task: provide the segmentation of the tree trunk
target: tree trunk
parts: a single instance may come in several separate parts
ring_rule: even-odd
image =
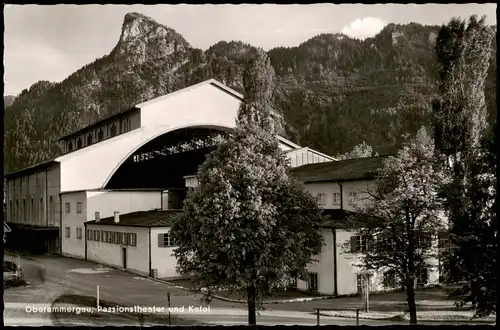
[[[414,282],[415,282],[414,278],[410,275],[407,280],[406,286],[407,294],[407,300],[409,308],[410,318],[410,324],[417,324],[417,316],[415,298]]]
[[[248,321],[249,325],[256,325],[256,289],[254,285],[252,285],[247,288],[247,294],[248,314]]]

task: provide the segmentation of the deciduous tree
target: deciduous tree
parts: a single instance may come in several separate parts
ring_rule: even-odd
[[[361,237],[366,237],[367,246],[362,250],[360,267],[368,271],[382,271],[394,274],[400,279],[406,290],[411,324],[417,323],[417,317],[414,290],[418,274],[432,267],[431,258],[436,257],[436,252],[432,245],[432,234],[444,225],[438,213],[442,206],[442,201],[438,194],[440,183],[447,179],[440,169],[440,164],[435,162],[433,142],[423,127],[418,132],[416,137],[406,142],[396,156],[388,157],[376,180],[376,188],[369,192],[369,197],[360,214],[351,219],[353,226]]]
[[[375,157],[379,155],[373,151],[372,146],[368,145],[364,140],[363,142],[355,146],[352,151],[342,154],[338,154],[335,159],[342,160],[351,159],[362,158]]]
[[[283,284],[286,280],[301,274],[313,256],[321,247],[320,225],[322,220],[321,211],[313,197],[308,193],[290,176],[287,161],[279,146],[273,131],[270,102],[274,83],[274,73],[264,52],[260,51],[248,67],[244,75],[245,98],[239,110],[236,128],[233,135],[209,156],[198,172],[199,185],[187,197],[183,213],[172,226],[172,233],[178,244],[174,254],[178,259],[178,269],[181,274],[189,275],[198,288],[207,288],[206,297],[210,298],[214,288],[221,287],[234,292],[246,291],[250,324],[256,324],[256,311],[264,297]]]

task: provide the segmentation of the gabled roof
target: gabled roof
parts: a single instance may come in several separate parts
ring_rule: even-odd
[[[299,152],[304,152],[302,151],[310,152],[331,160],[332,161],[336,161],[336,159],[332,157],[315,150],[308,147],[299,148],[300,149],[294,149],[286,151],[287,154],[293,154]]]
[[[85,222],[85,224],[90,225],[121,226],[144,227],[167,227],[171,226],[176,216],[183,212],[176,210],[157,210],[153,211],[143,211],[124,214],[119,215],[119,223],[114,223],[114,216],[101,219],[98,223],[94,220]]]
[[[48,168],[53,165],[57,163],[54,157],[51,159],[47,160],[30,166],[7,174],[6,173],[5,178],[10,179],[19,175],[24,175],[41,170],[42,169]]]
[[[164,95],[158,97],[136,105],[135,108],[142,108],[157,102],[162,101],[168,98],[173,97],[181,93],[185,93],[204,85],[210,85],[218,88],[238,99],[243,100],[243,95],[214,79],[209,79],[199,83]]]
[[[377,171],[383,167],[383,161],[389,156],[380,156],[378,157],[374,157],[353,159],[314,164],[305,165],[292,169],[292,173],[302,182],[320,182],[343,181],[353,180],[372,179],[376,178]]]
[[[277,135],[278,140],[284,144],[292,148],[293,149],[299,149],[302,147],[285,138],[281,136]]]

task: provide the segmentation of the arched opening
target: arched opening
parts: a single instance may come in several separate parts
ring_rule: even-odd
[[[68,151],[71,152],[73,151],[73,145],[71,141],[70,141],[68,145]]]
[[[97,136],[97,138],[98,142],[99,142],[103,141],[104,137],[104,133],[102,129],[99,129]]]
[[[117,132],[116,126],[117,125],[113,124],[110,129],[110,136],[112,137],[116,136]]]
[[[205,161],[206,155],[215,149],[219,143],[228,136],[230,129],[208,127],[188,127],[163,134],[142,146],[122,163],[106,184],[105,189],[178,189],[187,191],[184,176],[196,174],[200,165]]]
[[[82,148],[82,140],[80,137],[77,142],[77,147],[78,149]]]
[[[87,145],[91,145],[93,142],[92,138],[92,134],[90,132],[87,136]]]

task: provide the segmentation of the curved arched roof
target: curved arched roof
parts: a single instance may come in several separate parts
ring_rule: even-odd
[[[163,126],[143,127],[126,133],[93,145],[56,158],[55,161],[60,163],[61,188],[60,192],[78,191],[83,190],[102,189],[120,166],[127,159],[142,146],[160,136],[179,129],[191,127],[204,127],[225,130],[230,130],[233,128],[217,125],[200,124],[198,125],[191,125],[175,127]]]

